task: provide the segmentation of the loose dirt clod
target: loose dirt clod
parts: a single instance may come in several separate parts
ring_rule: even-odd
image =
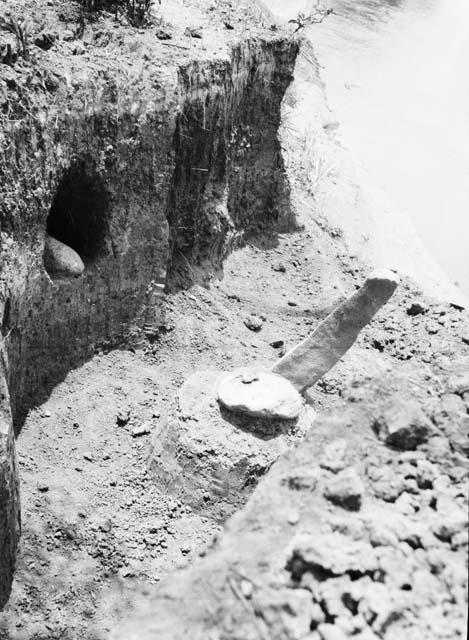
[[[355,511],[360,509],[365,489],[362,481],[355,469],[350,468],[342,471],[333,478],[329,480],[326,484],[324,492],[325,497],[332,502],[350,510]]]

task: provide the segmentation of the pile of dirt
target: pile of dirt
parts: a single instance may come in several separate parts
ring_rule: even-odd
[[[185,638],[189,628],[192,638],[268,638],[275,639],[342,640],[351,637],[362,640],[395,639],[408,635],[427,639],[464,638],[467,630],[467,605],[468,485],[467,481],[469,386],[467,359],[452,362],[445,349],[434,351],[427,367],[415,356],[409,362],[393,363],[392,372],[364,383],[356,380],[342,386],[339,406],[315,420],[303,444],[281,458],[261,483],[244,510],[230,520],[215,547],[208,556],[161,585],[135,613],[135,621],[113,631],[113,639]],[[350,355],[356,363],[359,352]]]

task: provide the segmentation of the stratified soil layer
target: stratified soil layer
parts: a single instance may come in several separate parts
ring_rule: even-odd
[[[98,349],[154,341],[165,327],[163,294],[166,287],[176,290],[195,281],[205,281],[219,269],[224,257],[248,233],[267,227],[290,227],[293,223],[278,136],[281,101],[290,81],[299,44],[257,22],[249,10],[234,9],[229,3],[166,2],[164,10],[174,9],[169,23],[156,6],[152,24],[141,30],[129,25],[124,13],[85,13],[79,3],[55,1],[46,5],[34,1],[6,3],[13,21],[28,56],[10,57],[20,44],[2,28],[1,101],[1,268],[0,287],[3,367],[11,398],[3,397],[0,442],[0,543],[2,551],[2,572],[0,576],[0,607],[9,595],[20,521],[12,425],[19,434],[28,411],[43,402],[69,371],[87,361]],[[70,247],[83,274],[54,269],[49,260],[48,235]]]

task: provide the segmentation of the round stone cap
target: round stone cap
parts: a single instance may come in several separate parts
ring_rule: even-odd
[[[300,415],[304,402],[302,397],[288,380],[277,374],[268,371],[245,368],[233,372],[224,377],[221,381],[218,388],[218,401],[226,408],[234,412],[256,417],[290,419],[295,419]]]

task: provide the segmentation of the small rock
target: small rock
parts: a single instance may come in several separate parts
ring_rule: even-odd
[[[438,471],[437,467],[427,460],[419,460],[417,463],[417,467],[416,478],[419,488],[424,490],[433,488],[433,483],[438,476]]]
[[[137,426],[132,429],[132,437],[134,438],[151,433],[151,427],[148,423],[144,423],[144,424]]]
[[[378,560],[375,550],[367,543],[362,540],[352,540],[348,536],[335,532],[334,533],[307,535],[309,534],[298,534],[292,542],[292,551],[286,567],[294,580],[299,581],[305,573],[310,572],[312,567],[318,567],[337,576],[343,575],[352,571],[364,575],[378,568]]]
[[[297,511],[294,511],[290,512],[287,518],[287,522],[291,525],[293,526],[297,524],[299,521],[299,515]]]
[[[180,546],[180,550],[183,555],[186,555],[192,552],[192,547],[191,545],[186,543]]]
[[[253,315],[252,315],[247,318],[244,321],[245,326],[250,330],[255,332],[259,332],[262,328],[263,326],[263,322],[261,318],[257,316]]]
[[[437,511],[440,518],[432,527],[433,533],[440,539],[444,541],[449,541],[455,535],[467,530],[468,522],[468,514],[447,498],[440,497],[437,502]]]
[[[310,491],[314,491],[316,487],[318,479],[317,475],[313,471],[309,471],[301,474],[300,473],[293,475],[283,479],[282,483],[287,485],[289,489],[301,491],[302,490]]]
[[[384,351],[388,342],[389,336],[387,332],[383,330],[378,330],[374,332],[371,341],[372,347],[380,352]]]
[[[316,626],[324,622],[325,620],[325,614],[321,606],[317,603],[313,603],[311,610],[311,622],[312,622],[314,626]]]
[[[287,302],[288,306],[294,307],[298,306],[297,302],[290,300]]]
[[[439,332],[440,328],[437,323],[433,321],[429,321],[425,326],[426,331],[431,335],[435,335]]]
[[[326,446],[324,453],[320,459],[320,466],[331,471],[336,472],[343,470],[347,466],[346,461],[347,442],[342,439],[337,439]]]
[[[397,510],[401,513],[405,515],[413,515],[420,506],[416,497],[404,491],[396,500],[394,504]]]
[[[415,316],[426,313],[428,311],[428,307],[421,303],[417,302],[414,302],[410,304],[410,305],[407,309],[407,314],[411,316]]]
[[[166,41],[172,39],[172,34],[168,32],[168,31],[161,28],[158,28],[155,34],[156,36],[159,40]]]
[[[185,30],[184,35],[194,38],[198,39],[202,39],[202,32],[200,28],[191,27],[187,27]]]
[[[81,42],[76,42],[74,46],[73,45],[72,54],[75,55],[83,55],[86,51],[86,49],[85,45]]]
[[[460,531],[452,535],[451,540],[452,549],[456,549],[463,546],[468,546],[469,542],[469,533],[466,529],[466,531]]]
[[[40,483],[42,484],[38,484],[37,488],[39,492],[40,492],[44,493],[49,491],[49,486],[46,484]]]
[[[52,93],[58,89],[62,80],[61,76],[57,75],[52,71],[48,71],[44,76],[44,83],[48,91]]]
[[[123,426],[127,424],[130,418],[130,411],[127,409],[122,409],[118,411],[116,418],[116,422],[118,426]]]
[[[279,587],[278,589],[257,589],[255,598],[256,610],[262,611],[262,617],[266,624],[265,628],[276,631],[268,634],[250,635],[249,638],[279,638],[296,640],[310,638],[312,600],[311,593],[308,589]],[[238,638],[247,638],[247,634],[237,634]],[[281,633],[276,633],[278,629]]]
[[[378,522],[373,522],[369,524],[369,530],[370,542],[373,547],[386,546],[397,547],[399,541],[396,534],[387,526]]]
[[[111,531],[112,525],[112,521],[108,518],[104,518],[106,519],[101,520],[98,525],[99,530],[105,533],[109,533]]]
[[[414,478],[404,478],[402,481],[402,486],[403,490],[407,492],[416,495],[420,494],[419,493],[419,488],[417,482]]]
[[[318,630],[321,640],[344,640],[348,637],[339,627],[334,624],[325,624],[319,624]]]
[[[432,425],[418,404],[412,401],[402,401],[400,404],[394,403],[388,406],[380,417],[376,419],[373,424],[373,428],[377,435],[382,440],[389,446],[404,450],[411,450],[427,441],[429,436],[433,430]]]
[[[361,479],[355,469],[350,467],[341,472],[335,477],[327,482],[324,491],[325,497],[332,502],[346,509],[355,511],[360,509],[365,488]]]
[[[149,532],[153,534],[164,528],[165,524],[163,520],[161,519],[155,519],[149,527]]]
[[[42,31],[34,40],[34,44],[40,48],[46,51],[50,49],[58,38],[58,34],[54,32],[48,31]]]
[[[277,272],[285,273],[286,271],[286,267],[281,263],[277,263],[273,265],[272,264],[272,269]]]
[[[282,348],[280,347],[284,346],[284,340],[282,339],[274,339],[269,343],[271,347],[272,347],[275,349]]]
[[[86,452],[83,454],[83,458],[87,461],[90,462],[94,462],[94,458],[92,454],[90,452]]]
[[[447,384],[449,392],[462,396],[469,391],[469,371],[467,372],[453,375],[449,379]]]
[[[427,456],[430,461],[435,461],[442,460],[451,453],[451,449],[450,444],[448,438],[441,436],[436,436],[430,438],[427,443],[425,448]]]
[[[253,593],[253,585],[250,581],[243,579],[240,584],[240,588],[241,592],[246,599],[250,599],[252,597]]]

